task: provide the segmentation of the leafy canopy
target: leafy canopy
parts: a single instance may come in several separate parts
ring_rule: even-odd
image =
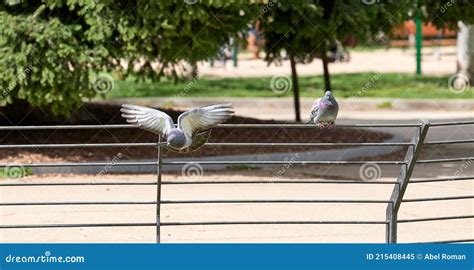
[[[159,0],[141,1],[119,0],[5,0],[0,3],[0,99],[10,103],[18,99],[22,99],[35,106],[50,107],[54,113],[67,114],[73,108],[81,104],[84,98],[91,98],[102,92],[93,84],[100,83],[96,78],[97,74],[112,73],[119,78],[131,75],[136,78],[145,79],[155,79],[165,75],[177,76],[176,67],[183,60],[192,63],[213,57],[218,53],[220,46],[240,31],[246,29],[252,15],[251,8],[258,8],[243,0]]]

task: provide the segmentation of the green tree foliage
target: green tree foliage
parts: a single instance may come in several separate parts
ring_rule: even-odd
[[[466,24],[474,24],[474,1],[470,0],[418,0],[417,4],[419,9],[422,20],[426,22],[431,22],[439,28],[447,27],[453,29],[457,29],[458,21],[462,21]]]
[[[31,105],[50,108],[54,113],[66,114],[73,108],[81,104],[84,98],[92,98],[101,92],[101,83],[114,83],[110,81],[101,82],[99,74],[106,73],[122,78],[132,75],[140,79],[156,79],[164,75],[177,76],[176,67],[182,60],[192,63],[213,57],[218,53],[220,47],[240,31],[246,28],[252,14],[248,0],[159,0],[141,1],[119,0],[2,0],[0,4],[0,99],[7,103],[25,100]]]
[[[417,2],[419,6],[418,13],[423,21],[432,23],[440,29],[446,27],[451,29],[455,29],[462,25],[462,29],[458,33],[457,46],[458,50],[457,54],[458,58],[458,70],[456,75],[450,82],[455,87],[468,87],[474,83],[474,1],[470,0],[450,0],[446,1],[442,0],[420,0]],[[457,23],[462,21],[462,24]]]

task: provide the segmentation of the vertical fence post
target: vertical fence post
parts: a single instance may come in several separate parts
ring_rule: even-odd
[[[406,164],[402,165],[399,175],[397,179],[397,184],[395,184],[390,199],[391,203],[388,204],[386,211],[386,217],[388,222],[386,230],[386,243],[397,243],[397,229],[398,211],[402,201],[404,194],[406,190],[417,160],[429,128],[429,120],[420,120],[420,125],[413,137],[411,142],[413,145],[409,146],[405,158]]]
[[[156,207],[156,243],[160,243],[161,241],[161,219],[160,221],[161,215],[161,192],[162,164],[162,151],[161,140],[161,136],[158,137],[157,158],[157,186]]]

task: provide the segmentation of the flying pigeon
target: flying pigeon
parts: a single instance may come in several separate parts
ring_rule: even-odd
[[[123,104],[121,109],[122,115],[129,123],[133,123],[146,130],[162,136],[166,138],[168,148],[177,152],[184,153],[196,150],[206,143],[210,136],[210,128],[224,122],[233,116],[234,111],[230,103],[211,105],[193,109],[183,113],[178,118],[178,124],[175,128],[172,118],[164,112],[154,109],[135,105]]]
[[[308,123],[314,122],[320,128],[328,127],[328,129],[332,128],[337,117],[339,106],[331,91],[326,91],[324,97],[316,100],[313,104],[311,111],[310,116]]]

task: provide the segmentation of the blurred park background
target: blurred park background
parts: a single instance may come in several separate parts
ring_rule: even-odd
[[[433,111],[448,110],[447,114],[463,116],[473,108],[462,101],[472,102],[473,94],[471,85],[474,69],[474,30],[471,25],[474,19],[473,2],[468,0],[412,0],[394,1],[372,0],[350,1],[308,1],[178,0],[146,2],[85,0],[77,1],[46,1],[4,0],[0,5],[0,71],[2,124],[19,124],[28,122],[28,115],[36,108],[46,116],[31,117],[36,121],[46,118],[60,122],[82,120],[71,116],[86,102],[103,102],[139,99],[140,103],[179,109],[193,106],[196,100],[244,100],[238,107],[240,115],[301,121],[307,117],[308,104],[327,90],[333,90],[336,97],[343,102],[341,117],[350,117],[365,109],[387,111],[393,109]],[[416,119],[424,115],[411,115]],[[423,117],[443,116],[432,114]]]

